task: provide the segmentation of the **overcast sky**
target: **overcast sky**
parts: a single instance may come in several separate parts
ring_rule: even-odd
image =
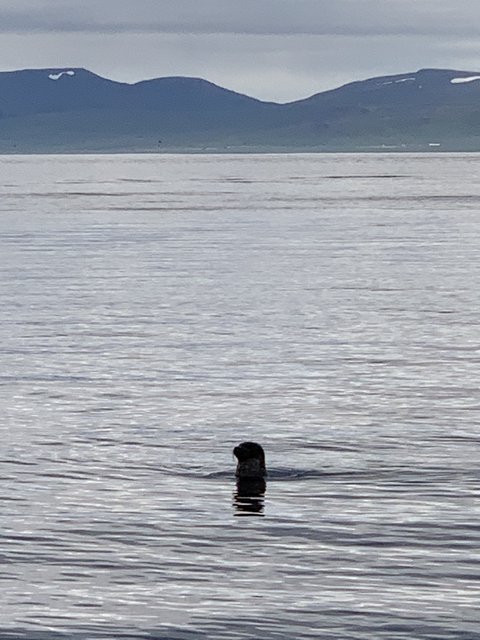
[[[128,82],[169,75],[199,76],[221,85],[262,99],[284,101],[296,99],[355,80],[380,75],[413,71],[423,67],[438,67],[480,71],[480,1],[474,0],[0,0],[0,70],[45,67],[85,67],[105,77]]]

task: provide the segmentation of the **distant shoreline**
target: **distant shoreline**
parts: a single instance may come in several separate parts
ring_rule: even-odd
[[[38,149],[24,150],[14,149],[10,150],[0,149],[0,156],[37,156],[98,155],[157,155],[161,156],[176,155],[199,155],[203,156],[218,155],[287,155],[356,154],[416,154],[429,155],[443,153],[475,154],[480,152],[480,147],[441,146],[427,147],[418,145],[418,147],[391,147],[373,146],[366,148],[304,148],[259,148],[237,149],[211,149],[177,148],[160,150],[146,149],[95,149],[80,150],[72,149],[50,149],[42,150]]]

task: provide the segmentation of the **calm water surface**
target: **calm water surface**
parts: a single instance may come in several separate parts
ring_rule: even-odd
[[[480,393],[480,155],[104,156],[0,157],[0,209],[1,254],[0,369],[1,640],[194,639],[472,640],[480,638]],[[235,496],[233,446],[246,438],[264,443],[270,472],[265,495],[246,500]]]

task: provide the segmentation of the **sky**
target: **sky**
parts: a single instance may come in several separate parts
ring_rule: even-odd
[[[475,0],[0,0],[0,69],[84,67],[109,79],[132,83],[149,78],[177,75],[201,77],[220,85],[265,100],[284,102],[302,98],[349,82],[379,75],[411,72],[428,66],[480,72],[480,2]]]

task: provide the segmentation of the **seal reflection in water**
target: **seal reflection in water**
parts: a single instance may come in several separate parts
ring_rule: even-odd
[[[264,501],[264,496],[266,488],[265,475],[266,477],[265,457],[264,450],[259,444],[252,442],[244,442],[234,448],[233,452],[238,461],[236,471],[237,484],[236,491],[234,495],[234,503],[236,510],[236,515],[263,515]]]

